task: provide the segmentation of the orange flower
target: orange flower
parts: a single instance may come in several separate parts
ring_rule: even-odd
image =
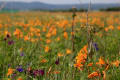
[[[68,39],[68,36],[67,31],[66,33],[65,31],[63,35],[65,39]]]
[[[60,41],[60,37],[57,37],[56,41],[58,41],[56,42]]]
[[[49,46],[45,46],[45,52],[49,52],[50,49]]]
[[[45,60],[47,59],[43,59],[42,58],[41,63],[45,63],[49,61]]]
[[[20,76],[17,80],[23,80]]]
[[[67,49],[66,52],[66,54],[71,54],[72,53],[70,49]]]
[[[115,61],[111,63],[117,67],[119,67],[120,61],[118,60]]]
[[[109,29],[110,28],[105,28],[106,33]]]
[[[51,34],[55,36],[57,33],[57,29],[52,30],[52,33]]]
[[[18,38],[22,38],[23,36],[23,35],[20,29],[16,29],[14,32],[14,36],[16,36]]]
[[[118,26],[117,29],[120,30],[120,26]]]
[[[105,63],[105,62],[102,58],[101,56],[99,59],[99,62],[95,63],[97,64],[104,65]]]
[[[114,26],[110,25],[109,28],[111,30],[115,29],[114,28]]]
[[[51,41],[52,40],[48,39],[46,41],[47,44],[51,43]]]
[[[61,53],[58,53],[58,57],[60,57],[65,56]]]
[[[93,65],[93,63],[89,63],[88,66],[89,67]]]
[[[87,45],[85,45],[80,51],[78,54],[78,56],[76,58],[76,64],[75,62],[74,67],[76,67],[80,70],[83,70],[83,65],[85,64],[87,57]]]
[[[60,72],[61,71],[57,71],[57,70],[52,73],[54,74],[59,74]]]
[[[29,40],[28,34],[27,36],[24,36],[24,40],[27,41]]]
[[[51,36],[51,33],[47,33],[46,36],[48,38],[52,37]]]
[[[46,27],[43,27],[42,31],[45,32],[46,32]]]
[[[14,70],[15,69],[9,68],[8,71],[7,76],[9,76],[9,75],[13,74]]]
[[[90,74],[89,73],[88,78],[92,78],[100,76],[100,73],[96,72],[94,72]]]

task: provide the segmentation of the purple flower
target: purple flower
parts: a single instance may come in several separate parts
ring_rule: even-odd
[[[12,40],[10,41],[8,41],[8,45],[10,45],[14,44],[14,41]]]
[[[39,76],[39,75],[43,76],[44,74],[44,70],[34,70],[33,72],[34,76]]]
[[[8,64],[8,67],[12,66],[10,65],[12,64]]]
[[[20,55],[20,56],[24,56],[24,55],[23,51]]]
[[[94,45],[93,43],[94,47],[96,50],[97,52],[99,50],[98,46],[95,42]]]
[[[8,38],[4,38],[4,41],[8,40],[6,39]]]
[[[16,70],[19,72],[23,72],[24,71],[22,67],[23,66],[19,66]]]
[[[59,59],[55,61],[55,64],[58,65],[59,63]]]
[[[44,74],[44,70],[39,70],[39,74],[43,76]]]

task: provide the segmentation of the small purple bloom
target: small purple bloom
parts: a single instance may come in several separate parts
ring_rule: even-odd
[[[95,42],[94,45],[93,43],[94,47],[96,50],[97,52],[99,50],[98,46]]]
[[[16,70],[19,72],[23,72],[24,71],[22,67],[23,66],[19,66]]]
[[[8,41],[8,45],[10,45],[14,44],[14,41],[12,40],[10,41]]]
[[[44,74],[44,70],[39,70],[39,74],[43,76]]]
[[[10,65],[12,64],[8,64],[8,67],[12,66]]]
[[[33,72],[34,76],[39,76],[39,75],[43,76],[44,74],[44,70],[34,70]]]
[[[24,55],[23,51],[20,55],[20,56],[24,56]]]

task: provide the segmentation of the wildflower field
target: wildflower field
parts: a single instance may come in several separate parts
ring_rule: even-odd
[[[0,13],[0,80],[120,80],[120,65],[119,67],[120,61],[120,12],[90,12],[87,19],[86,13],[76,13],[76,16],[72,16],[72,13],[68,12],[64,13],[60,12],[34,12],[30,11],[32,12],[27,12],[5,13]],[[72,18],[75,17],[74,19]]]

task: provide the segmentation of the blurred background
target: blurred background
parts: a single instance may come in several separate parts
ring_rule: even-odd
[[[77,11],[84,12],[82,11],[87,11],[89,5],[87,5],[91,2],[92,5],[91,8],[93,11],[120,11],[120,0],[90,0],[92,1],[88,0],[0,0],[0,5],[2,9],[1,8],[2,13],[4,11],[14,10],[12,11],[64,11],[62,12],[67,11],[71,11],[71,9],[73,6],[77,8]]]

